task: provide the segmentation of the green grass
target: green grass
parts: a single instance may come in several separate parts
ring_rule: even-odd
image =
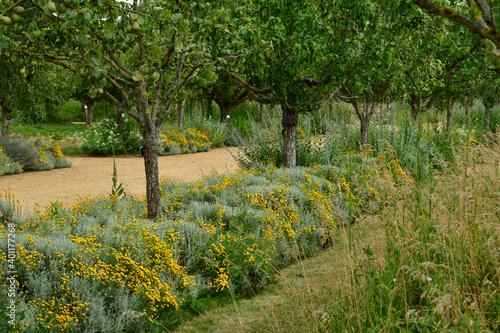
[[[86,124],[64,124],[46,123],[34,124],[14,123],[9,126],[9,132],[13,134],[16,133],[22,134],[24,136],[28,136],[33,137],[37,136],[48,137],[54,140],[58,141],[72,136],[76,133],[83,132],[86,128]]]

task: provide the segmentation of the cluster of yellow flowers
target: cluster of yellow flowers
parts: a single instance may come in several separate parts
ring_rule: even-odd
[[[63,156],[62,150],[61,149],[57,141],[55,141],[51,144],[50,148],[52,152],[52,153],[57,159],[61,159]]]
[[[163,151],[166,154],[173,154],[173,147],[177,147],[178,151],[177,153],[190,153],[200,151],[205,151],[210,149],[211,143],[207,136],[198,130],[190,128],[185,129],[173,128],[166,128],[159,136],[159,147],[160,155]]]

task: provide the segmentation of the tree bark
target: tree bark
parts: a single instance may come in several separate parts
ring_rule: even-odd
[[[487,130],[490,130],[490,109],[489,107],[485,107],[485,126]]]
[[[96,103],[93,101],[89,101],[86,103],[84,103],[85,117],[87,127],[93,123],[94,105]]]
[[[156,131],[145,128],[142,132],[143,138],[143,144],[144,160],[146,180],[146,191],[148,211],[148,218],[153,219],[162,216],[159,180],[158,159],[158,136]]]
[[[296,168],[296,129],[298,122],[298,111],[288,108],[282,105],[282,120],[283,150],[283,166],[286,168]]]
[[[362,146],[368,144],[368,138],[369,124],[372,117],[374,113],[373,114],[374,109],[374,105],[369,105],[367,104],[363,105],[359,105],[357,101],[355,100],[351,102],[351,103],[355,110],[356,115],[360,121],[360,142]]]
[[[411,116],[414,121],[417,121],[418,115],[418,111],[416,111],[412,106],[411,108]]]
[[[263,123],[263,119],[264,105],[263,103],[260,103],[259,114],[259,123]]]
[[[162,123],[161,119],[157,118],[156,110],[151,110],[147,98],[145,83],[144,81],[134,86],[135,103],[137,112],[130,112],[130,115],[137,121],[138,121],[143,140],[143,151],[145,171],[146,181],[146,191],[148,218],[152,220],[162,216],[160,189],[158,163],[158,137]]]
[[[0,105],[2,108],[2,129],[1,136],[5,138],[6,137],[8,136],[8,132],[10,121],[11,111],[6,105],[4,101],[0,101]]]
[[[368,136],[370,120],[370,117],[360,117],[360,123],[361,141],[361,145],[365,145],[368,144]]]
[[[448,131],[451,127],[452,121],[452,114],[453,102],[448,102],[447,105],[447,114],[446,118],[447,120],[446,124],[446,128]]]
[[[178,107],[178,127],[180,128],[182,127],[184,118],[185,110],[186,99],[185,99],[183,100],[182,100]]]
[[[229,119],[231,110],[231,107],[229,103],[224,103],[220,101],[216,101],[216,102],[219,106],[220,110],[220,122],[223,123],[227,123]]]
[[[469,129],[470,127],[470,108],[471,100],[469,99],[467,99],[465,106],[466,124],[466,128]]]
[[[121,137],[125,136],[124,135],[124,116],[120,109],[118,109],[117,112],[117,129]]]

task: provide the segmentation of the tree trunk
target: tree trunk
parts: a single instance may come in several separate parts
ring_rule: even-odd
[[[185,110],[186,99],[183,99],[178,107],[178,127],[180,128],[182,127],[184,118]]]
[[[122,138],[124,135],[124,114],[118,108],[117,113],[117,126],[118,132]]]
[[[130,114],[138,121],[143,141],[143,151],[145,171],[146,181],[146,191],[148,218],[152,220],[161,217],[162,215],[159,179],[158,160],[158,137],[162,123],[155,113],[150,110],[147,97],[145,84],[143,80],[134,87],[135,103],[137,111]]]
[[[470,108],[471,100],[469,99],[467,99],[465,106],[466,124],[466,128],[469,129],[470,127]]]
[[[206,117],[207,110],[208,106],[208,102],[210,101],[205,100],[201,100],[200,102],[200,106],[202,113],[203,119],[207,118]]]
[[[485,126],[487,130],[490,130],[490,109],[489,107],[485,107]]]
[[[370,117],[360,117],[360,123],[361,141],[361,145],[365,145],[368,144],[368,136],[370,120]]]
[[[418,111],[416,111],[412,106],[411,111],[411,116],[414,121],[417,121],[418,115]]]
[[[206,115],[205,113],[206,118],[208,118],[212,117],[214,113],[213,109],[213,105],[212,100],[208,100],[207,102]]]
[[[148,211],[148,219],[154,219],[162,215],[161,207],[158,164],[158,136],[155,131],[147,128],[144,128],[142,132],[143,138],[143,144],[144,160],[146,180],[146,191]]]
[[[95,103],[94,101],[90,101],[86,103],[84,103],[85,119],[87,127],[93,123],[94,105]]]
[[[260,108],[259,112],[260,110],[259,117],[259,123],[263,123],[263,119],[264,105],[263,103],[260,103]]]
[[[2,115],[3,119],[2,124],[2,129],[1,136],[5,138],[6,137],[8,136],[8,132],[11,114],[11,111],[6,105],[3,101],[0,101],[0,105],[2,108]]]
[[[296,129],[298,122],[298,111],[290,109],[282,105],[282,122],[283,130],[282,128],[283,142],[283,166],[286,168],[296,168]]]
[[[216,99],[216,103],[219,105],[220,111],[220,122],[223,123],[227,123],[229,119],[230,116],[231,108],[230,104],[226,103],[221,102],[223,101],[217,101]]]
[[[452,111],[453,103],[448,103],[447,106],[446,124],[446,128],[448,131],[451,127],[452,121]]]

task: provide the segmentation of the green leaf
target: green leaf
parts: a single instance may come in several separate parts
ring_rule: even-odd
[[[187,20],[183,20],[180,22],[180,26],[181,32],[186,33],[189,31],[189,21]]]
[[[36,13],[38,10],[38,8],[34,7],[30,7],[32,8],[29,8],[25,10],[25,14],[26,16],[30,16],[36,14]]]
[[[73,20],[75,19],[77,15],[73,10],[68,8],[66,12],[66,19],[69,20]]]
[[[144,76],[143,75],[140,71],[135,71],[132,76],[132,79],[135,81],[140,81],[142,80]]]
[[[183,19],[183,14],[179,13],[176,13],[172,15],[172,19],[174,22],[179,21]]]
[[[161,48],[157,45],[154,45],[152,48],[152,54],[159,56],[161,56],[163,52],[162,52]]]
[[[103,35],[105,39],[110,39],[114,37],[115,35],[115,31],[113,30],[105,30],[105,31]]]
[[[104,37],[107,39],[113,38],[115,35],[115,27],[114,23],[110,21],[106,21],[103,25],[105,31],[104,32]]]
[[[97,95],[97,91],[96,89],[92,89],[89,93],[89,95],[91,98],[95,98]]]
[[[97,82],[101,79],[102,75],[102,74],[98,67],[94,67],[94,69],[90,76],[91,83],[92,82]]]
[[[96,66],[100,66],[101,64],[101,59],[96,57],[92,57],[92,60]]]
[[[485,62],[490,65],[495,66],[498,61],[499,61],[496,55],[492,53],[488,52],[486,52],[485,55]]]
[[[87,12],[85,12],[83,16],[82,23],[82,25],[87,25],[90,21],[91,17],[89,13]]]
[[[89,41],[86,35],[81,34],[77,36],[77,39],[79,46],[83,48],[84,47],[88,46],[89,42]]]
[[[69,58],[69,61],[72,61],[79,58],[80,56],[81,55],[77,52],[73,53]]]
[[[162,12],[164,19],[168,20],[169,19],[172,17],[172,11],[170,10],[166,10]]]
[[[498,12],[494,15],[494,19],[495,29],[498,31],[500,28],[500,12]]]
[[[3,49],[7,49],[8,45],[6,40],[1,36],[0,37],[0,48]]]
[[[492,51],[495,47],[494,43],[489,40],[487,40],[486,43],[485,47],[487,51]]]
[[[70,29],[74,26],[75,22],[74,20],[67,20],[67,21],[63,23],[63,27],[66,29]]]
[[[175,51],[178,52],[182,51],[183,47],[183,45],[182,41],[177,41],[175,45]]]

